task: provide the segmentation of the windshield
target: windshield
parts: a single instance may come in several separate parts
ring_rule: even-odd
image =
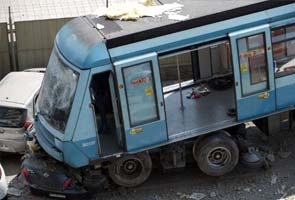
[[[46,72],[42,85],[37,104],[38,104],[39,112],[38,114],[42,115],[48,123],[52,125],[57,130],[64,132],[69,116],[74,97],[75,92],[79,76],[77,72],[75,72],[70,68],[64,64],[58,56],[56,52],[57,51],[53,51],[50,57],[49,63]]]

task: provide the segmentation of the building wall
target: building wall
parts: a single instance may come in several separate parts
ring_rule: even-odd
[[[59,19],[41,20],[29,21],[15,22],[16,44],[17,42],[16,51],[18,67],[18,70],[23,70],[29,68],[33,68],[46,67],[48,62],[49,58],[53,45],[56,34],[61,27],[68,21],[71,19],[69,17],[64,19]]]
[[[5,23],[0,23],[0,78],[3,78],[10,70],[10,65],[9,50],[8,41],[7,24]]]

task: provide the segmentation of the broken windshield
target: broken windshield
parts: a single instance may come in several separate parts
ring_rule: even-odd
[[[74,71],[63,63],[54,50],[50,57],[49,63],[46,72],[42,85],[38,100],[38,106],[39,112],[38,114],[42,115],[45,120],[56,129],[64,132],[69,116],[71,109],[76,89],[79,76],[77,72]]]

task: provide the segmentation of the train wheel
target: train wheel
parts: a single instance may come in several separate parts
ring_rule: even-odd
[[[206,174],[212,176],[221,176],[233,170],[237,164],[239,159],[239,150],[237,145],[231,137],[227,135],[225,131],[221,131],[214,135],[207,137],[195,144],[193,148],[193,154],[194,158],[198,164],[199,168]]]
[[[109,167],[109,174],[112,180],[117,184],[124,187],[134,187],[139,185],[146,181],[150,174],[152,170],[152,162],[150,156],[146,151],[142,153],[131,155],[127,155],[113,161],[111,165]]]

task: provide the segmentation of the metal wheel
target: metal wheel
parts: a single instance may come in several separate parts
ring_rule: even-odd
[[[133,155],[128,155],[118,159],[114,160],[112,163],[109,167],[109,174],[112,180],[117,184],[124,187],[134,187],[139,185],[146,181],[150,174],[152,169],[152,162],[150,157],[148,153],[146,152],[145,152]]]
[[[213,135],[203,138],[200,142],[196,142],[193,148],[193,154],[194,158],[198,164],[199,168],[206,174],[212,176],[220,176],[232,171],[237,164],[239,159],[239,151],[237,145],[231,137],[227,135],[225,131],[220,131]]]
[[[222,147],[218,147],[214,148],[208,153],[207,158],[207,162],[211,165],[216,167],[220,167],[224,166],[229,163],[229,162],[231,159],[231,155],[230,151],[226,148]]]

